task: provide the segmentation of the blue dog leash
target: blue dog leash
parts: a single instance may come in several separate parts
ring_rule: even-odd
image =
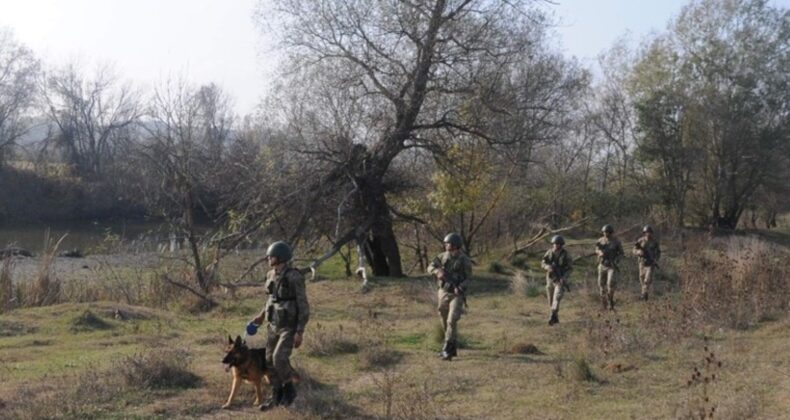
[[[249,336],[254,336],[257,332],[260,325],[255,323],[251,321],[247,324],[246,329],[246,335]]]

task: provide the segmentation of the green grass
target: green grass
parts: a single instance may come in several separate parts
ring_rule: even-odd
[[[581,262],[572,276],[574,289],[564,297],[558,326],[548,327],[546,299],[531,299],[510,293],[508,276],[489,273],[476,275],[469,291],[469,306],[458,324],[463,342],[458,358],[449,363],[437,359],[436,325],[440,322],[424,278],[398,279],[376,278],[369,293],[359,293],[359,279],[344,277],[341,260],[335,258],[318,273],[332,280],[307,284],[312,309],[303,347],[294,351],[293,365],[305,375],[296,412],[312,419],[340,412],[336,418],[381,417],[390,387],[393,407],[417,409],[449,418],[546,418],[619,418],[672,418],[689,393],[684,381],[702,352],[702,334],[631,345],[624,350],[603,356],[587,338],[589,330],[602,322],[595,302],[587,297],[594,270],[593,262]],[[236,299],[219,294],[220,306],[208,313],[194,315],[176,311],[138,307],[108,302],[69,304],[17,310],[0,316],[0,403],[17,404],[27,386],[39,383],[78,383],[82,376],[111,369],[118,360],[158,347],[188,350],[193,361],[191,369],[202,379],[199,388],[108,395],[106,402],[87,403],[83,416],[106,418],[218,417],[224,414],[219,408],[228,395],[231,378],[220,365],[228,335],[243,335],[245,323],[259,311],[264,299],[261,288],[239,289]],[[780,367],[790,365],[790,321],[786,315],[744,331],[714,330],[711,343],[725,364],[713,395],[724,413],[735,413],[756,404],[757,418],[779,418],[790,409],[790,380]],[[631,280],[624,277],[622,287],[617,291],[622,340],[637,338],[644,332],[643,317],[648,307],[639,301]],[[308,341],[316,339],[318,322],[325,331],[340,331],[358,347],[353,351],[310,355]],[[231,414],[235,418],[257,418],[250,385],[243,385]],[[71,327],[87,310],[112,327],[74,332]],[[398,355],[380,366],[361,361],[371,352],[370,342]],[[505,351],[521,343],[534,343],[540,354],[511,354]],[[116,308],[138,316],[119,321],[111,315]],[[636,368],[616,373],[604,367],[612,362]],[[274,412],[274,418],[287,417],[287,413]],[[534,270],[533,256],[526,263]],[[671,293],[657,299],[672,299]]]
[[[394,342],[398,347],[405,348],[416,348],[421,346],[426,338],[426,334],[422,333],[415,333],[413,334],[409,334],[402,336],[395,337]]]

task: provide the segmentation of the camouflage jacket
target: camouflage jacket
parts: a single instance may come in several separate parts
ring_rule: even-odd
[[[467,255],[459,251],[456,257],[449,252],[444,252],[438,255],[428,267],[428,273],[436,275],[440,269],[444,270],[446,276],[444,282],[441,282],[439,286],[449,291],[453,291],[449,286],[456,286],[465,289],[471,277],[472,271],[472,266],[471,261]]]
[[[652,266],[660,259],[661,253],[659,242],[655,238],[649,239],[645,236],[641,236],[636,242],[633,249],[633,253],[638,256],[640,263],[646,266]],[[641,249],[644,255],[640,256],[637,253]]]
[[[265,287],[267,298],[265,309],[265,320],[276,328],[291,328],[300,333],[303,332],[309,319],[309,305],[306,292],[304,275],[298,270],[289,266],[279,274],[272,270],[267,273]]]
[[[547,277],[551,279],[560,279],[558,278],[566,279],[572,271],[572,258],[565,248],[561,248],[560,251],[555,253],[553,249],[549,249],[545,254],[541,261],[541,267],[547,271]],[[556,267],[556,271],[552,270],[552,267]]]
[[[620,240],[615,238],[608,238],[601,236],[596,243],[596,250],[601,250],[604,255],[602,256],[598,255],[598,261],[600,265],[609,268],[616,268],[619,257],[625,254],[624,253]]]

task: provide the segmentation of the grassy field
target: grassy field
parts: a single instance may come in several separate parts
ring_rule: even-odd
[[[322,280],[307,284],[312,312],[303,347],[295,351],[292,361],[303,377],[296,406],[267,414],[267,418],[391,418],[616,419],[685,418],[714,406],[714,418],[790,419],[790,319],[781,312],[739,329],[714,324],[684,327],[683,317],[671,312],[677,297],[671,265],[658,281],[656,298],[648,303],[638,302],[633,266],[624,266],[617,312],[601,311],[592,284],[592,261],[581,260],[573,277],[573,290],[564,297],[559,325],[550,328],[542,281],[527,275],[522,285],[514,284],[511,266],[499,274],[486,272],[489,264],[479,263],[467,310],[460,323],[463,347],[453,362],[443,362],[436,356],[440,346],[433,285],[425,276],[402,279],[375,278],[370,292],[361,294],[357,280],[343,278],[338,260],[323,268]],[[245,385],[231,410],[220,410],[229,392],[231,378],[220,363],[228,334],[242,334],[244,326],[263,304],[261,288],[246,288],[234,297],[220,295],[221,305],[208,313],[192,314],[180,309],[156,309],[105,301],[16,309],[0,316],[0,418],[257,418],[261,415],[252,406],[252,386]],[[229,264],[240,267],[255,256],[247,254]],[[535,255],[527,259],[528,267],[535,269]]]

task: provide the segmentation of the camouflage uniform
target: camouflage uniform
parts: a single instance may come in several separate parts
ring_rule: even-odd
[[[268,299],[264,310],[265,318],[268,323],[267,330],[266,356],[268,365],[273,367],[272,386],[276,387],[291,381],[293,372],[290,363],[290,357],[294,344],[294,337],[296,333],[302,334],[309,319],[309,305],[306,293],[304,275],[298,270],[287,265],[281,273],[271,270],[267,273],[265,288]]]
[[[434,259],[428,270],[430,274],[437,275],[439,271],[443,269],[445,273],[445,281],[440,281],[438,293],[438,310],[445,333],[445,344],[455,348],[458,333],[457,323],[461,316],[465,297],[455,293],[454,287],[449,281],[450,276],[459,279],[457,284],[461,291],[465,290],[471,277],[472,267],[470,258],[459,250],[456,255],[448,251],[442,253]]]
[[[661,253],[659,242],[654,238],[647,238],[647,236],[641,236],[636,242],[633,249],[633,253],[638,256],[639,274],[642,298],[646,300],[652,284],[655,269],[656,269],[658,260],[660,259]],[[640,250],[644,254],[640,256],[636,253]]]
[[[617,261],[624,253],[621,242],[613,236],[609,237],[603,236],[596,242],[596,247],[609,257],[598,256],[598,280],[599,290],[603,304],[610,309],[614,309],[614,301],[613,297],[616,284],[616,279]]]
[[[541,267],[547,271],[546,282],[546,287],[548,302],[551,309],[554,312],[558,311],[563,292],[564,287],[572,270],[572,258],[565,248],[561,248],[557,253],[552,249],[548,250],[541,261]],[[551,270],[553,266],[556,270]]]

